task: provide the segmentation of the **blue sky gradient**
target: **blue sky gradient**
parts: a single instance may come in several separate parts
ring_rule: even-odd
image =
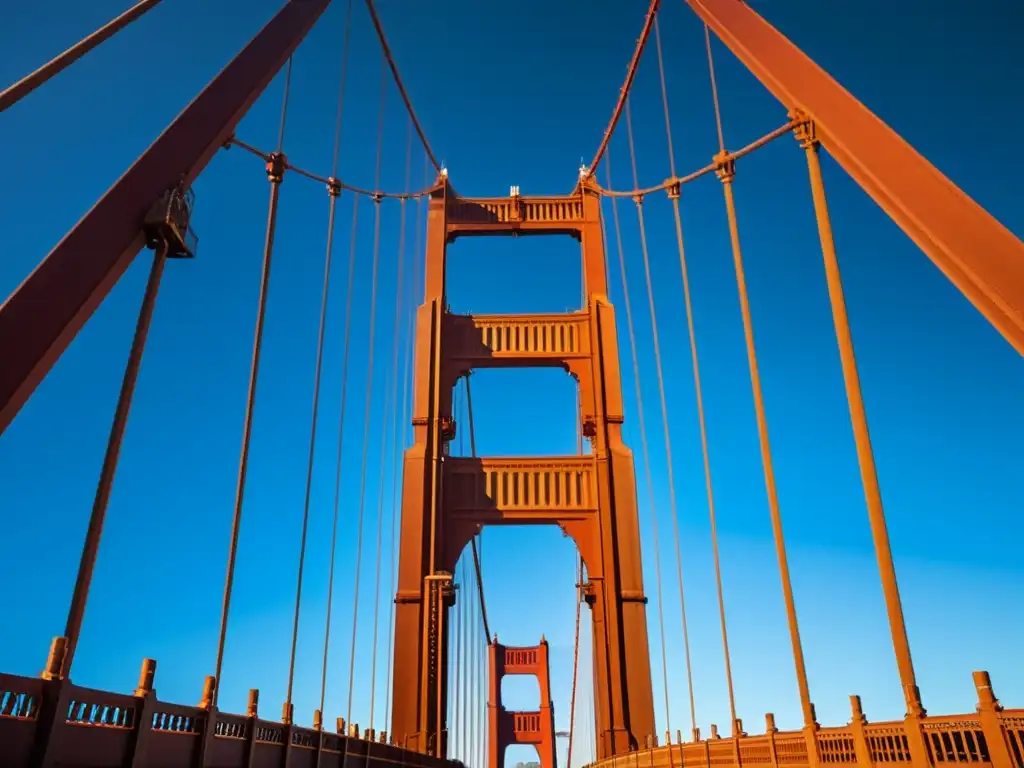
[[[828,157],[826,181],[905,612],[925,707],[935,713],[973,711],[972,669],[988,669],[1004,705],[1024,705],[1022,504],[1024,500],[1024,361]],[[196,184],[198,259],[168,264],[127,434],[73,679],[79,684],[129,692],[145,655],[159,660],[156,684],[161,699],[194,703],[213,668],[266,214],[267,183],[259,160],[235,149],[220,153]],[[776,470],[813,699],[822,724],[846,723],[849,693],[860,693],[870,720],[899,719],[903,711],[847,413],[803,159],[794,140],[783,138],[739,164],[736,197]],[[642,21],[644,3],[524,0],[520,4],[380,0],[380,14],[417,111],[457,190],[466,196],[568,192],[600,139]],[[278,0],[170,0],[0,118],[0,144],[8,148],[0,197],[4,237],[0,295],[6,296],[168,123],[278,8]],[[814,3],[755,0],[750,3],[1014,232],[1024,234],[1020,187],[1024,158],[1008,149],[1024,131],[1020,99],[1024,6],[1011,0]],[[292,175],[284,183],[221,706],[243,712],[247,688],[259,687],[264,717],[276,717],[285,693],[307,454],[327,207],[324,188]],[[60,634],[149,260],[140,256],[0,441],[0,495],[8,556],[0,560],[0,668],[17,674],[38,674],[51,636]],[[750,732],[759,732],[768,710],[784,729],[800,727],[800,714],[770,531],[735,284],[718,181],[705,177],[684,193],[683,213],[702,367],[737,707]],[[645,204],[673,449],[699,725],[728,727],[728,711],[678,258],[668,201],[657,195]],[[400,208],[384,203],[372,408],[365,414],[373,210],[359,203],[358,252],[327,721],[346,710],[363,419],[381,420],[391,390]],[[620,205],[655,490],[646,494],[620,281],[613,261],[611,299],[617,306],[629,440],[636,456],[658,728],[665,730],[650,507],[660,521],[672,730],[689,728],[664,446],[635,212],[627,200]],[[557,529],[487,530],[483,566],[491,625],[509,644],[551,643],[557,723],[567,728],[573,655],[574,547]],[[342,324],[352,200],[345,195],[339,209],[294,700],[298,722],[309,725],[319,694],[341,382]],[[581,306],[578,247],[571,239],[462,240],[449,249],[449,300],[455,312],[563,311]],[[567,454],[576,450],[574,385],[561,370],[481,372],[472,379],[477,446],[481,455]],[[335,2],[295,57],[286,151],[297,165],[329,175],[345,2]],[[680,0],[665,0],[661,18],[678,171],[704,166],[717,148],[700,24]],[[0,28],[0,82],[11,82],[124,9],[123,0],[13,5]],[[381,58],[363,3],[355,2],[340,176],[364,188],[373,186]],[[389,429],[372,429],[370,440],[353,715],[368,725],[376,527],[382,511],[387,542],[394,469]],[[736,148],[784,123],[784,109],[715,41],[727,144]],[[641,184],[655,184],[669,176],[657,68],[647,56],[631,97]],[[388,83],[382,188],[402,189],[407,123],[394,86]],[[279,76],[238,128],[239,138],[269,150],[274,145],[284,77]],[[385,718],[390,552],[384,547],[374,719],[378,729]],[[588,640],[583,633],[576,765],[593,756]],[[611,146],[615,189],[631,188],[625,131],[618,131]],[[534,707],[536,686],[509,680],[507,705]],[[398,338],[404,349],[410,294],[404,291]],[[424,186],[423,154],[414,152],[413,187]],[[408,204],[407,252],[412,255],[415,205]]]

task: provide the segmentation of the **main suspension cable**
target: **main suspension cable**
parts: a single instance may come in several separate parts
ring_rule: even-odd
[[[357,186],[342,179],[319,174],[297,166],[288,161],[284,167],[300,176],[324,185],[335,184],[342,190],[373,199],[416,199],[429,196],[436,186],[425,181],[424,186],[417,190],[411,191],[394,192]],[[241,140],[236,137],[232,137],[225,142],[225,148],[235,146],[261,159],[266,163],[272,155],[251,144]]]
[[[609,122],[597,151],[587,171],[587,176],[594,176],[598,166],[607,149],[629,94],[648,38],[658,9],[660,4],[660,0],[650,0],[643,27],[632,57],[630,61],[624,83],[620,89],[618,99],[614,108]]]
[[[374,212],[374,229],[368,346],[367,378],[364,411],[364,427],[360,481],[360,496],[357,526],[355,570],[353,590],[353,614],[349,672],[349,685],[346,720],[351,723],[351,711],[354,688],[354,674],[358,621],[359,591],[361,571],[362,541],[365,508],[367,464],[371,417],[375,331],[381,220],[381,202],[376,200]],[[382,164],[386,85],[386,71],[382,57],[375,180],[378,185]]]
[[[379,17],[376,10],[373,0],[366,0],[366,5],[380,43],[386,62],[392,73],[394,81],[408,113],[422,144],[425,154],[436,171],[440,172],[441,167],[432,150],[416,114],[402,80],[388,43]]]
[[[118,16],[81,40],[31,73],[0,92],[0,112],[3,112],[34,91],[79,59],[123,29],[160,3],[162,0],[142,0]]]
[[[218,645],[215,666],[215,683],[212,704],[216,708],[221,687],[221,676],[237,555],[255,404],[256,390],[260,365],[267,300],[269,287],[280,190],[284,168],[283,148],[290,89],[291,57],[289,57],[283,95],[277,145],[280,150],[269,158],[266,167],[270,191],[255,329],[242,438],[231,532],[219,628]]]
[[[347,388],[351,312],[354,282],[356,233],[359,198],[354,195],[351,228],[351,236],[344,316],[343,338],[342,387],[336,465],[335,489],[330,550],[324,644],[319,705],[322,719],[325,704],[332,611],[338,523],[339,516],[343,437]],[[348,0],[345,16],[340,71],[340,80],[336,114],[334,143],[332,157],[332,178],[337,176],[339,165],[344,101],[350,40],[352,0]],[[327,261],[331,259],[333,244],[333,231],[338,195],[334,194],[335,186],[329,186],[330,202],[327,249]]]
[[[389,419],[395,419],[391,412],[398,413],[398,375],[399,347],[404,291],[405,243],[405,200],[400,202],[400,215],[395,304],[393,323],[392,360],[388,375],[389,382],[384,391],[390,390],[390,396],[386,402],[382,424],[387,426]],[[380,468],[381,472],[378,499],[377,545],[374,606],[369,727],[373,730],[375,704],[377,648],[379,618],[385,485],[385,467],[388,445],[387,430],[381,436]],[[405,179],[408,185],[411,166],[412,134],[410,121],[406,144]],[[391,526],[393,531],[395,526],[394,503],[392,504]],[[397,474],[397,464],[392,469],[392,475]]]
[[[721,161],[733,161],[743,158],[771,142],[792,132],[795,127],[806,122],[806,119],[798,118],[789,121],[737,150],[720,155],[712,162],[683,176],[677,176],[673,173],[669,178],[657,184],[646,187],[636,187],[626,190],[612,190],[600,185],[595,179],[592,183],[602,196],[612,198],[633,198],[637,196],[646,197],[659,191],[668,191],[674,194],[675,190],[710,174],[715,173]]]
[[[665,641],[663,589],[661,575],[659,538],[654,488],[647,437],[635,334],[631,306],[619,215],[616,200],[611,201],[620,275],[622,283],[634,382],[638,408],[638,418],[645,477],[647,488],[654,546],[658,610],[666,720],[669,721],[669,705],[666,645]],[[607,153],[605,171],[609,184],[611,183],[611,168],[610,153]],[[628,100],[626,104],[627,126],[630,125]]]

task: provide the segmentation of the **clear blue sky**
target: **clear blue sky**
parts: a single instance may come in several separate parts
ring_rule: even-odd
[[[907,621],[925,705],[932,713],[973,711],[972,669],[988,669],[1005,705],[1024,704],[1021,535],[1024,494],[1024,363],[863,193],[827,160],[828,188]],[[219,155],[196,185],[199,259],[169,264],[138,389],[74,675],[78,684],[130,691],[143,656],[158,658],[157,690],[166,701],[198,702],[203,676],[212,673],[263,239],[267,186],[260,161],[236,149]],[[901,717],[902,708],[853,449],[802,157],[788,137],[741,164],[736,189],[770,427],[812,692],[822,723],[847,722],[849,693],[861,693],[870,720]],[[644,3],[527,0],[518,4],[382,0],[379,11],[427,133],[463,194],[557,193],[571,189],[581,158],[590,159],[602,132],[641,24]],[[0,118],[0,144],[8,149],[0,201],[3,241],[0,295],[7,295],[173,117],[276,9],[277,0],[171,0]],[[1019,97],[1024,7],[1012,0],[815,3],[759,0],[753,5],[1019,236],[1024,230],[1019,182],[1024,161],[1012,148],[1024,129]],[[60,632],[149,258],[140,257],[0,441],[0,489],[7,556],[0,560],[0,667],[18,674],[38,674],[50,638]],[[327,195],[317,184],[289,176],[284,188],[233,610],[221,703],[241,712],[248,687],[260,687],[265,716],[276,717],[286,684],[324,246]],[[718,184],[710,178],[692,187],[684,211],[705,388],[738,710],[753,733],[771,710],[785,729],[801,722],[769,528],[737,301]],[[649,203],[648,223],[677,479],[699,725],[728,722],[693,395],[673,228],[660,199]],[[507,643],[551,640],[557,724],[567,726],[572,657],[574,552],[556,529],[504,529],[485,536],[485,571],[492,625]],[[579,305],[578,249],[572,240],[460,241],[450,250],[449,297],[455,311],[562,311]],[[318,697],[340,382],[341,324],[351,200],[343,199],[339,224],[295,699],[297,718],[308,725]],[[484,372],[473,379],[478,446],[481,454],[571,453],[575,450],[574,387],[562,372]],[[347,696],[353,565],[367,361],[372,209],[360,208],[358,281],[343,481],[343,516],[327,716],[343,715]],[[635,216],[622,206],[662,544],[673,728],[688,729],[664,453]],[[297,165],[329,173],[344,3],[336,1],[296,56],[286,150]],[[701,30],[681,0],[665,0],[662,21],[679,170],[703,166],[716,148]],[[124,0],[13,5],[0,29],[0,82],[11,82],[124,8]],[[380,57],[363,5],[356,3],[341,175],[372,187]],[[354,714],[367,724],[376,524],[381,472],[389,520],[391,460],[380,466],[380,428],[371,435]],[[784,112],[721,46],[716,46],[728,144],[737,147],[781,124]],[[398,234],[397,203],[384,208],[372,419],[381,418],[390,374]],[[668,176],[656,66],[647,58],[632,99],[644,185]],[[383,188],[401,188],[406,124],[395,91],[389,86]],[[263,147],[273,146],[283,78],[278,78],[238,129],[240,138]],[[647,493],[639,482],[653,659],[659,659],[656,596]],[[625,366],[628,433],[642,481],[635,391]],[[617,188],[631,186],[622,134],[613,142]],[[531,686],[509,685],[508,705],[531,707]],[[376,721],[383,721],[384,642],[380,641]],[[613,268],[612,296],[625,340],[622,287]],[[653,664],[659,730],[664,728],[660,663]],[[383,638],[390,598],[385,580],[380,604]]]

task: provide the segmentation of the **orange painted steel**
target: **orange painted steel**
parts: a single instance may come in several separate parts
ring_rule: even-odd
[[[550,656],[548,643],[543,636],[538,646],[516,647],[501,645],[496,636],[488,647],[488,699],[487,703],[488,747],[487,768],[504,768],[507,747],[517,744],[533,745],[537,750],[540,768],[556,768],[554,707],[550,690]],[[538,682],[539,696],[538,709],[530,711],[506,711],[502,701],[502,681],[505,676],[535,676]]]
[[[1024,243],[986,211],[746,3],[735,0],[685,0],[694,11],[751,72],[790,110],[799,111],[814,121],[817,137],[830,154],[1018,351],[1024,355]]]
[[[413,413],[414,444],[405,454],[394,660],[395,677],[410,683],[393,691],[393,730],[415,747],[436,753],[445,729],[446,694],[444,616],[450,603],[445,591],[460,555],[483,525],[536,524],[558,525],[576,542],[590,578],[583,592],[593,614],[598,755],[604,757],[633,750],[655,734],[651,679],[632,455],[622,440],[623,407],[613,309],[608,301],[598,192],[587,182],[570,197],[458,198],[441,177],[429,204],[424,304],[418,309]],[[455,434],[451,395],[456,381],[477,367],[557,366],[566,369],[579,384],[583,431],[594,451],[586,456],[523,458],[455,458],[447,455],[447,443]],[[485,234],[568,234],[580,240],[587,300],[583,311],[559,315],[458,316],[445,311],[446,246],[459,236]]]
[[[963,766],[1002,768],[1020,768],[1024,763],[1024,709],[1004,710],[994,694],[988,672],[973,672],[977,699],[976,710],[968,713],[927,717],[911,722],[903,721],[869,722],[864,714],[859,696],[850,696],[851,720],[847,726],[823,727],[809,731],[778,731],[772,712],[765,715],[765,733],[757,735],[742,734],[737,738],[721,738],[713,724],[711,738],[684,743],[677,738],[677,742],[646,750],[642,754],[607,758],[593,763],[588,768],[670,768],[681,766],[688,768],[740,768],[751,764],[766,768],[812,768],[816,765],[841,765],[850,768],[921,768]],[[922,744],[924,751],[920,757],[914,754],[912,744],[916,741]]]
[[[882,764],[921,768],[941,765],[1024,768],[1024,709],[1004,710],[985,671],[973,673],[978,707],[971,713],[928,717],[918,696],[904,631],[894,632],[908,712],[903,720],[870,724],[854,695],[849,726],[819,727],[812,715],[801,731],[780,732],[769,712],[763,735],[748,736],[737,719],[728,739],[712,724],[710,739],[656,746],[632,455],[622,439],[623,408],[613,307],[609,302],[599,188],[590,168],[573,194],[555,197],[460,198],[442,175],[429,191],[424,300],[415,317],[414,443],[405,453],[395,623],[393,724],[391,736],[337,720],[335,732],[324,730],[321,710],[315,710],[312,729],[293,725],[289,704],[281,722],[260,719],[258,690],[251,690],[245,716],[217,710],[218,677],[207,676],[199,706],[172,705],[155,698],[156,661],[146,659],[134,694],[120,694],[74,686],[66,669],[75,638],[56,638],[41,677],[0,674],[0,762],[4,765],[341,766],[457,768],[446,759],[448,612],[455,600],[451,574],[465,547],[484,525],[557,525],[576,542],[589,579],[580,589],[592,612],[597,755],[599,768],[630,766],[712,768],[815,768],[826,763],[868,768]],[[790,124],[690,175],[650,189],[609,195],[649,194],[716,170],[731,178],[735,159],[795,127],[805,147],[848,394],[873,520],[882,514],[816,149],[819,141],[1019,352],[1024,352],[1024,245],[761,17],[740,0],[685,0],[692,9],[790,111]],[[291,0],[142,156],[0,308],[0,432],[5,428],[141,248],[145,213],[167,189],[192,182],[325,9],[329,0]],[[451,402],[454,383],[476,367],[561,366],[579,383],[580,430],[592,443],[589,455],[519,458],[449,456],[447,447],[457,431]],[[582,311],[539,315],[454,315],[445,302],[446,248],[461,236],[567,234],[581,242],[586,302]],[[543,768],[554,767],[554,730],[546,642],[532,648],[508,648],[491,643],[490,768],[499,768],[509,741],[539,744]],[[505,713],[500,704],[500,676],[521,673],[538,675],[542,704],[536,712]],[[658,4],[654,0],[596,165],[621,111]],[[738,229],[727,183],[731,238],[738,251]],[[894,591],[891,563],[883,564],[883,581]],[[345,185],[288,167],[338,190]],[[387,48],[372,2],[366,0],[383,46]]]
[[[313,729],[259,717],[259,691],[251,688],[245,716],[221,712],[213,703],[216,680],[207,676],[198,706],[174,704],[158,700],[155,688],[156,660],[144,659],[137,688],[130,694],[114,693],[77,686],[59,676],[64,646],[59,640],[54,643],[42,678],[0,674],[0,765],[9,766],[164,766],[168,768],[189,768],[200,765],[239,768],[274,765],[311,766],[338,768],[356,765],[367,768],[459,768],[460,764],[435,758],[406,748],[384,733],[378,734],[337,718],[335,730],[325,729],[320,711],[315,711]]]
[[[142,223],[155,202],[170,188],[190,185],[229,138],[239,122],[325,10],[330,0],[290,0],[233,60],[197,96],[52,251],[0,307],[0,429],[2,433],[134,259],[145,242]]]

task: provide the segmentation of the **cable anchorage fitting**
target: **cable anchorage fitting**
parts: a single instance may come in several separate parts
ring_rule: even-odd
[[[327,178],[327,183],[326,187],[329,195],[334,198],[340,196],[342,189],[340,181],[332,176]]]
[[[167,244],[167,258],[194,258],[198,245],[198,238],[191,226],[191,222],[195,201],[194,193],[182,177],[177,184],[167,189],[153,205],[143,221],[142,229],[145,234],[148,247],[156,249],[162,244]]]
[[[681,192],[682,184],[678,177],[674,177],[667,180],[665,189],[670,200],[679,200],[681,196]]]
[[[270,154],[265,167],[269,182],[277,184],[282,182],[287,166],[287,158],[285,154],[280,152],[275,152]]]
[[[725,150],[717,154],[712,158],[715,165],[715,174],[724,185],[732,182],[735,176],[735,159]]]
[[[790,120],[796,123],[793,128],[794,136],[799,143],[802,149],[808,149],[819,146],[820,142],[816,134],[815,124],[811,118],[802,110],[795,108],[788,113]]]
[[[377,191],[372,193],[371,198],[374,203],[379,204],[383,201],[384,195],[382,192]]]
[[[642,192],[637,192],[632,195],[632,199],[638,208],[642,206],[644,200],[644,196]]]

